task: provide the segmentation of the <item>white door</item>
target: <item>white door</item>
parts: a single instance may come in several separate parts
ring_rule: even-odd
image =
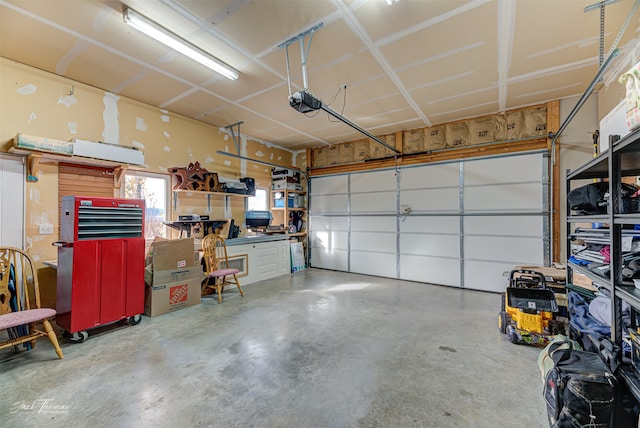
[[[24,230],[25,208],[25,173],[24,158],[20,156],[14,156],[6,154],[0,154],[0,246],[10,246],[24,249]]]

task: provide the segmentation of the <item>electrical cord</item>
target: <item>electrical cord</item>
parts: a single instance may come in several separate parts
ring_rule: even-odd
[[[344,84],[340,85],[338,90],[334,95],[329,103],[327,103],[328,106],[332,105],[332,104],[336,99],[340,92],[340,91],[344,91],[343,94],[343,104],[339,115],[343,115],[346,104],[346,92],[347,86],[348,85]],[[336,123],[341,121],[338,120],[332,120],[330,116],[328,115],[327,114],[327,118],[329,122]]]

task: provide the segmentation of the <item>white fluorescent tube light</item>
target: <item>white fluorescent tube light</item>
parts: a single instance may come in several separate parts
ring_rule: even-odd
[[[125,8],[123,16],[124,22],[139,31],[147,35],[190,58],[195,61],[232,80],[238,79],[239,72],[230,66],[199,48],[195,46],[154,22],[136,12],[129,8]]]

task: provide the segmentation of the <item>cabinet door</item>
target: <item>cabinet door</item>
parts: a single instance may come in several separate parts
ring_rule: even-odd
[[[230,259],[238,257],[246,257],[247,263],[247,275],[239,278],[241,285],[244,285],[272,278],[290,273],[290,252],[288,239],[279,241],[263,242],[252,244],[228,246],[228,255]]]
[[[238,280],[242,286],[249,284],[258,280],[256,270],[252,263],[252,256],[253,244],[245,244],[241,245],[236,245],[228,246],[227,249],[228,258],[232,261],[238,259],[242,259],[241,261],[243,269],[240,269],[240,266],[233,265],[232,267],[235,267],[241,270]]]
[[[100,313],[99,320],[101,324],[107,323],[121,319],[125,314],[127,274],[126,270],[127,258],[127,242],[124,240],[110,240],[98,241],[100,252],[100,282],[99,286],[100,302]]]
[[[79,241],[74,243],[73,252],[71,293],[70,314],[70,323],[68,327],[65,325],[61,326],[71,332],[75,332],[94,327],[100,324],[100,253],[98,241]]]
[[[127,242],[125,271],[126,283],[125,287],[126,296],[124,312],[119,316],[126,317],[144,313],[145,294],[144,271],[144,265],[145,243],[144,238],[138,239],[129,239],[125,241]]]
[[[257,269],[258,281],[272,278],[280,275],[279,250],[278,242],[266,242],[264,243],[256,244],[252,254],[251,267]]]

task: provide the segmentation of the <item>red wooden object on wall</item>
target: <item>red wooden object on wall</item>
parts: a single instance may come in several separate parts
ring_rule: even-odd
[[[144,200],[74,196],[66,196],[62,200],[60,241],[55,243],[58,249],[57,289],[56,293],[57,311],[56,323],[77,341],[84,341],[88,336],[86,330],[126,318],[133,324],[138,323],[144,310],[145,287],[144,282],[144,256],[145,246],[144,229],[145,207]]]

